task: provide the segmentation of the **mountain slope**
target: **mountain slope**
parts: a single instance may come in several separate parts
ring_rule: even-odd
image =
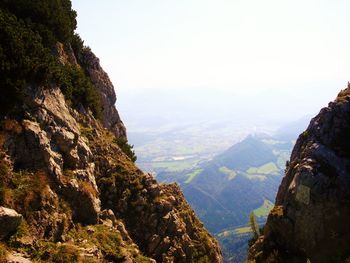
[[[209,230],[213,233],[218,233],[224,229],[245,225],[248,221],[249,213],[263,204],[264,200],[273,200],[275,194],[281,178],[286,157],[289,153],[287,149],[291,149],[291,143],[287,143],[280,141],[275,141],[272,145],[270,136],[268,141],[266,138],[257,136],[249,136],[239,143],[229,148],[228,150],[209,161],[201,164],[191,170],[170,173],[164,172],[158,174],[156,179],[167,181],[175,180],[180,183],[186,198]]]
[[[328,107],[322,109],[318,115],[313,119],[305,132],[300,135],[292,153],[289,165],[278,192],[275,207],[271,212],[268,218],[263,235],[250,249],[250,262],[304,262],[308,259],[312,262],[347,262],[350,258],[350,250],[349,246],[350,234],[348,224],[350,217],[350,178],[349,174],[350,154],[350,85],[348,88],[342,91],[334,102],[329,103]]]
[[[0,55],[2,64],[0,71],[1,96],[0,157],[0,261],[81,262],[222,262],[221,252],[216,241],[205,229],[185,200],[177,184],[158,184],[152,176],[144,173],[135,166],[132,154],[126,140],[126,131],[115,107],[116,96],[112,83],[101,67],[98,59],[74,32],[76,23],[70,0],[29,1],[18,0],[0,2]]]
[[[217,236],[223,249],[225,262],[244,262],[246,258],[246,252],[248,248],[248,241],[252,234],[244,228],[248,225],[249,215],[253,210],[256,215],[259,223],[264,223],[278,189],[284,169],[286,161],[289,156],[292,143],[277,140],[273,137],[265,135],[249,136],[248,137],[211,160],[200,164],[192,169],[182,172],[162,172],[157,175],[157,179],[161,181],[170,181],[174,180],[180,184],[186,198],[209,231]],[[242,228],[245,233],[240,233]]]
[[[215,157],[212,162],[220,166],[224,166],[233,169],[245,170],[253,166],[260,166],[271,161],[275,161],[276,157],[273,153],[271,147],[270,147],[261,141],[256,139],[252,136],[248,136],[245,140],[241,142],[236,144],[227,150],[223,153]]]

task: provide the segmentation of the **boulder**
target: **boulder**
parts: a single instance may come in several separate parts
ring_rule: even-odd
[[[0,207],[0,240],[2,240],[15,232],[20,224],[22,220],[22,215],[17,213],[15,210],[8,208],[4,207]]]

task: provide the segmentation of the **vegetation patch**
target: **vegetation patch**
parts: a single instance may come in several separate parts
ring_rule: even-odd
[[[7,262],[7,258],[8,252],[6,245],[2,243],[0,243],[0,262]]]
[[[228,237],[232,235],[241,235],[253,232],[250,226],[244,226],[246,227],[241,227],[229,230],[226,230],[218,234],[218,237],[222,238],[223,237]]]
[[[228,180],[232,180],[237,176],[237,172],[228,168],[224,166],[222,167],[221,168],[220,166],[219,171],[227,175],[228,176]]]
[[[49,0],[45,1],[35,0],[30,2],[23,0],[13,0],[0,2],[0,36],[1,40],[0,47],[0,85],[2,88],[2,95],[0,98],[0,115],[5,115],[11,113],[21,113],[21,106],[23,103],[24,95],[28,86],[42,86],[49,88],[55,84],[60,87],[67,101],[71,102],[72,106],[77,107],[81,105],[92,110],[96,118],[99,117],[102,109],[99,96],[96,90],[93,86],[89,77],[81,68],[75,65],[63,65],[59,63],[54,55],[56,47],[56,43],[59,41],[67,45],[71,42],[77,43],[77,37],[74,33],[76,25],[76,13],[71,8],[71,2],[68,0]],[[75,49],[82,48],[79,44],[74,44]]]
[[[203,170],[204,169],[198,169],[194,171],[193,172],[186,175],[187,176],[187,180],[184,182],[187,184],[191,183],[194,178],[200,174]]]
[[[36,248],[33,254],[32,253],[34,261],[41,262],[48,262],[61,263],[72,262],[81,263],[84,261],[80,255],[79,248],[72,244],[64,244],[42,241],[41,241],[36,244]]]
[[[271,210],[273,209],[274,205],[272,202],[266,199],[265,199],[262,205],[258,208],[253,211],[255,216],[258,217],[267,217]]]
[[[57,83],[60,87],[66,99],[72,106],[76,108],[82,105],[87,108],[90,108],[93,113],[95,117],[100,118],[102,113],[101,100],[97,92],[90,79],[81,68],[74,65],[67,64],[63,65],[60,65],[57,72],[56,71],[55,79]]]
[[[81,135],[87,138],[88,139],[89,139],[93,136],[94,132],[93,134],[93,128],[89,127],[86,127],[82,125],[80,125],[80,129]]]
[[[273,175],[277,175],[279,174],[279,170],[275,163],[271,162],[268,163],[263,165],[259,167],[251,167],[245,172],[249,174],[254,174]]]
[[[251,227],[243,227],[239,228],[236,228],[235,231],[236,234],[244,234],[251,233],[252,231]]]
[[[101,251],[104,257],[107,261],[116,262],[121,262],[125,259],[127,255],[131,255],[135,258],[136,262],[142,263],[151,262],[148,258],[141,255],[136,245],[132,243],[128,243],[123,241],[121,235],[112,228],[104,225],[84,226],[78,225],[68,233],[68,237],[69,237],[76,241],[78,245],[82,248],[86,248],[97,247],[99,251]]]
[[[251,227],[243,227],[232,230],[228,230],[220,233],[217,237],[221,245],[222,251],[225,259],[229,262],[245,262],[247,257],[248,244],[249,238],[250,240],[252,236]]]
[[[40,209],[41,197],[46,194],[48,182],[48,178],[46,174],[42,171],[38,171],[34,173],[26,171],[20,171],[15,173],[11,173],[9,177],[5,180],[1,180],[0,184],[2,204],[6,206],[15,208],[19,212],[25,215],[31,212]]]
[[[116,261],[120,260],[124,257],[121,245],[122,239],[115,231],[111,231],[111,229],[106,226],[102,225],[89,226],[85,227],[79,225],[67,235],[75,240],[81,240],[81,241],[85,240],[83,247],[90,247],[94,245],[98,247],[104,255],[106,259]]]
[[[134,150],[133,149],[134,146],[127,143],[129,142],[124,138],[120,137],[116,138],[115,137],[114,141],[125,154],[134,162],[137,160],[137,157]]]
[[[92,184],[93,183],[85,181],[79,180],[78,181],[79,189],[80,189],[87,195],[91,195],[95,197],[97,197],[98,194],[95,188]]]
[[[341,91],[338,95],[336,99],[337,102],[344,102],[346,99],[350,94],[350,84],[348,81],[348,85],[347,88]]]

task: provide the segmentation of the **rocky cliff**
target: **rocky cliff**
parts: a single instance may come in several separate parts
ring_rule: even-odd
[[[98,58],[88,49],[67,41],[63,44],[58,41],[49,46],[50,53],[39,45],[55,31],[45,24],[49,30],[43,30],[42,22],[34,19],[20,19],[28,13],[18,9],[22,1],[4,2],[0,4],[0,57],[4,58],[0,73],[1,89],[12,96],[8,108],[1,107],[0,147],[0,262],[7,262],[218,262],[222,262],[220,249],[216,241],[205,229],[185,200],[177,184],[159,184],[151,175],[143,173],[123,149],[127,145],[125,128],[115,107],[116,95],[111,81],[101,67]],[[8,54],[18,54],[10,44],[13,34],[8,34],[12,29],[39,34],[35,48],[31,46],[19,36],[15,39],[26,60],[22,66],[22,56],[16,61],[10,58]],[[47,55],[53,72],[46,73],[45,68],[35,71],[43,58],[42,54]],[[39,1],[32,1],[34,12],[43,12]],[[37,76],[52,77],[38,81]],[[28,69],[25,74],[20,73],[22,68]],[[71,19],[75,13],[68,13]],[[25,66],[29,60],[30,67]]]
[[[250,249],[250,257],[248,262],[308,262],[324,263],[335,262],[350,262],[350,228],[348,224],[350,220],[350,106],[350,85],[346,90],[341,91],[336,100],[321,110],[319,114],[313,119],[305,132],[299,136],[293,151],[282,182],[277,195],[275,207],[269,215],[263,234]]]

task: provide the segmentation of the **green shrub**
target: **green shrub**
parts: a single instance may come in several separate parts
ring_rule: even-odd
[[[45,195],[47,189],[48,181],[47,175],[41,171],[37,171],[36,173],[32,173],[27,171],[20,171],[9,175],[8,181],[1,185],[2,192],[1,193],[1,200],[4,205],[8,206],[13,208],[25,216],[31,213],[40,209],[41,205],[41,199],[43,195]]]
[[[6,189],[6,185],[9,180],[10,174],[10,168],[7,163],[3,160],[0,160],[0,204],[3,205],[5,200]],[[2,153],[1,151],[0,153]]]
[[[81,135],[89,139],[90,138],[93,136],[94,132],[93,133],[93,128],[82,126],[80,126],[80,129]]]
[[[117,137],[119,138],[115,138],[114,142],[118,145],[123,152],[134,162],[137,160],[137,156],[136,156],[134,151],[133,148],[135,146],[128,144],[128,143],[126,139],[121,137]]]
[[[3,162],[1,160],[0,165],[0,178],[3,178],[8,174],[9,170],[8,166]]]
[[[0,114],[4,114],[13,109],[16,104],[22,101],[25,87],[30,83],[35,83],[39,85],[50,84],[46,82],[51,79],[53,69],[55,61],[49,49],[45,48],[42,44],[42,40],[39,34],[30,29],[23,21],[19,21],[15,16],[3,10],[0,10],[0,84],[2,93],[0,99]]]
[[[114,262],[120,260],[124,257],[121,244],[122,240],[120,234],[103,225],[99,225],[84,227],[78,226],[69,233],[69,236],[76,240],[88,240],[88,245],[94,245],[98,247],[106,258],[106,259],[110,260]]]
[[[33,25],[40,34],[45,37],[46,42],[53,45],[58,41],[65,43],[71,42],[70,41],[76,28],[76,12],[72,9],[71,0],[30,0],[32,1],[24,0],[4,0],[0,2],[0,7],[8,10],[14,14],[19,18]]]
[[[303,132],[302,135],[305,139],[308,138],[309,134],[308,130],[307,130]]]
[[[78,107],[80,104],[86,108],[90,108],[92,111],[95,117],[100,118],[102,109],[99,95],[89,79],[81,68],[79,68],[74,65],[67,64],[60,67],[60,72],[57,72],[56,79],[60,86],[62,91],[65,96],[65,99],[71,102],[73,107]]]
[[[65,245],[57,246],[56,250],[50,252],[52,262],[58,263],[75,262],[82,262],[79,252],[79,251],[75,246],[67,244],[63,244]]]
[[[59,263],[74,262],[78,263],[83,262],[78,249],[76,246],[68,244],[63,244],[63,245],[50,242],[49,242],[42,241],[37,243],[35,251],[33,254],[33,258],[35,262],[48,262]]]
[[[17,228],[16,233],[13,234],[10,238],[8,243],[10,247],[15,248],[20,248],[21,246],[21,244],[19,244],[18,240],[26,236],[31,236],[30,229],[30,228],[25,220],[23,219],[20,224]]]
[[[100,98],[90,79],[83,69],[74,65],[60,65],[53,54],[52,50],[57,41],[67,43],[72,42],[72,46],[78,57],[78,61],[82,54],[83,46],[83,42],[78,35],[73,33],[76,26],[75,17],[75,12],[71,10],[71,4],[69,0],[50,0],[46,1],[36,0],[32,1],[20,0],[0,1],[0,85],[1,89],[0,106],[0,116],[8,114],[12,112],[20,113],[26,87],[32,85],[49,87],[53,84],[59,85],[66,99],[71,102],[73,107],[83,106],[91,109],[96,118],[100,117],[101,111],[101,107]]]
[[[72,37],[71,41],[70,43],[76,57],[79,63],[81,63],[82,59],[82,53],[84,49],[84,42],[81,38],[76,32]]]

